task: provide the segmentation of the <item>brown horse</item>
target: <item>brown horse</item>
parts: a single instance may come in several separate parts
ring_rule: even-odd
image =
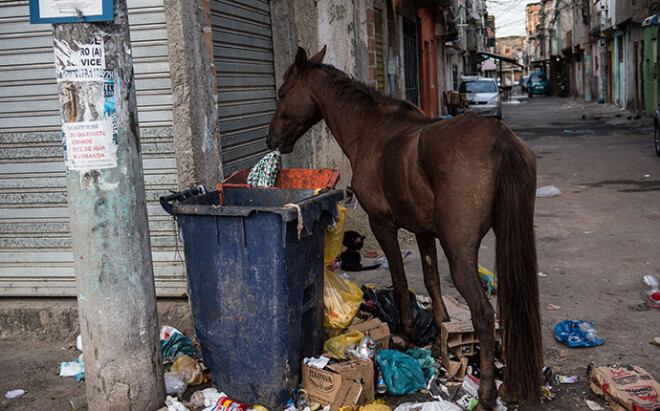
[[[481,346],[482,382],[479,388],[479,410],[494,409],[497,396],[494,380],[495,313],[482,288],[477,270],[478,249],[482,239],[492,226],[496,235],[499,314],[503,330],[504,380],[507,400],[538,402],[542,361],[541,336],[536,255],[533,223],[536,177],[535,157],[529,148],[502,122],[471,114],[443,120],[429,119],[415,106],[403,100],[384,95],[354,80],[334,67],[322,63],[326,47],[308,61],[305,50],[299,48],[295,61],[287,70],[278,93],[277,110],[271,122],[267,143],[269,147],[290,154],[296,141],[311,127],[323,118],[350,161],[353,173],[351,185],[360,203],[367,212],[373,233],[387,257],[398,306],[400,310],[403,336],[414,342],[415,331],[406,278],[397,237],[397,229],[402,228],[415,233],[422,260],[425,285],[432,299],[436,323],[449,320],[442,300],[435,242],[438,238],[447,258],[454,284],[470,307],[474,327]]]

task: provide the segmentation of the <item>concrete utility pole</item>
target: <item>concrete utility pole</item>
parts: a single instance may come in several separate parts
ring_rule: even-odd
[[[83,344],[87,399],[90,410],[156,410],[162,406],[165,397],[152,262],[143,173],[140,152],[134,78],[126,0],[114,0],[114,22],[54,24],[54,35],[56,63],[62,117],[63,143],[65,154],[71,232],[77,285],[80,325]]]

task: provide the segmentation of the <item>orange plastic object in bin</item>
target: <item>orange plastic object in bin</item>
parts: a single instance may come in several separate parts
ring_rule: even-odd
[[[274,188],[303,189],[334,189],[340,178],[340,174],[338,170],[332,169],[281,169],[278,174]],[[250,188],[251,186],[247,184],[247,178],[251,170],[250,168],[233,173],[227,178],[217,185],[218,190],[225,188]]]

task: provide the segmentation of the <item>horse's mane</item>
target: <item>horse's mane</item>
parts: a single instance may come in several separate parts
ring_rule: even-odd
[[[328,74],[326,81],[331,94],[342,96],[349,99],[355,104],[357,109],[360,113],[364,113],[375,105],[390,106],[408,112],[424,115],[419,107],[405,100],[386,94],[372,86],[363,83],[357,80],[331,65],[320,63],[313,61],[307,61],[308,68],[320,68]]]

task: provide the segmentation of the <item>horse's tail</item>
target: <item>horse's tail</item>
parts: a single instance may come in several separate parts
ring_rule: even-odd
[[[541,368],[543,364],[537,262],[533,221],[536,181],[536,168],[534,155],[523,143],[513,136],[499,136],[494,149],[501,162],[497,172],[494,217],[493,225],[496,236],[496,263],[498,282],[498,299],[500,319],[503,331],[503,352],[506,365],[504,372],[504,380],[507,393],[517,400],[538,403],[541,383]]]

